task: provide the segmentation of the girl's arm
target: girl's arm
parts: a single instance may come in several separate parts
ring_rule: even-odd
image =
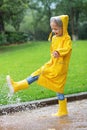
[[[67,39],[64,43],[63,48],[59,48],[55,51],[59,51],[58,52],[60,56],[64,56],[70,52],[71,49],[72,51],[72,44],[70,38],[68,41]]]

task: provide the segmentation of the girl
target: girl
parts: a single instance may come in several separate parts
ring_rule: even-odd
[[[69,17],[66,15],[60,15],[62,16],[51,17],[50,21],[50,25],[52,30],[52,33],[54,33],[54,36],[52,38],[52,42],[50,51],[51,57],[49,61],[40,68],[33,73],[27,78],[23,80],[18,82],[14,82],[10,77],[8,74],[7,79],[8,86],[10,90],[11,93],[17,92],[19,90],[23,89],[28,88],[29,85],[33,82],[37,80],[38,84],[44,86],[49,89],[53,90],[53,91],[57,92],[57,96],[59,101],[59,108],[58,112],[53,116],[63,116],[68,114],[67,107],[67,102],[66,97],[65,99],[63,92],[64,94],[64,87],[66,80],[68,68],[70,58],[72,47],[71,43],[71,39],[68,33],[67,29],[68,25],[68,21]],[[50,37],[51,39],[51,35],[50,33]]]

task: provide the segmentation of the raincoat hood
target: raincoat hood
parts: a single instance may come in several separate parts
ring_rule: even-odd
[[[67,28],[68,30],[68,23],[69,19],[68,15],[60,15],[62,16],[58,16],[61,20],[63,24],[63,35],[67,34],[68,33]]]
[[[56,19],[57,22],[59,18],[62,22],[63,26],[63,36],[67,35],[68,33],[67,28],[68,30],[68,26],[69,16],[67,15],[59,15],[61,16],[56,16],[52,18]],[[49,35],[48,40],[49,41],[51,41],[52,37],[52,31]]]

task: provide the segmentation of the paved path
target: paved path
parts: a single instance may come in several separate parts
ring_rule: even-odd
[[[56,112],[57,108],[57,105],[47,106],[48,107],[39,108],[34,110],[30,110],[22,112],[18,112],[13,114],[11,114],[0,116],[0,130],[87,130],[87,100],[85,99],[86,100],[76,101],[68,103],[68,107],[69,115],[64,117],[59,118],[57,117],[52,117],[51,114]]]

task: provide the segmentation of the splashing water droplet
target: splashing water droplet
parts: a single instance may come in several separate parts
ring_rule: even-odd
[[[21,99],[20,98],[16,98],[16,102],[17,104],[21,103]]]

